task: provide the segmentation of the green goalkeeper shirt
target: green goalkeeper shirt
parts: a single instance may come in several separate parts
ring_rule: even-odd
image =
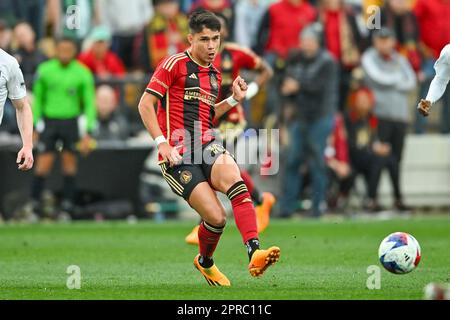
[[[33,110],[34,124],[36,125],[39,120],[43,118],[64,120],[76,118],[82,114],[86,116],[88,133],[92,131],[96,125],[95,90],[94,78],[90,71],[83,65],[75,60],[64,66],[57,59],[53,59],[39,65],[36,76],[33,89],[34,98],[33,105]]]

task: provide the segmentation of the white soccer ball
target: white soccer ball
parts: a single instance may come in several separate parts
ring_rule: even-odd
[[[420,261],[421,257],[421,249],[417,240],[410,234],[403,232],[397,232],[389,235],[382,241],[379,247],[378,253],[380,261],[384,268],[388,271],[395,274],[405,274],[410,272],[416,268]]]

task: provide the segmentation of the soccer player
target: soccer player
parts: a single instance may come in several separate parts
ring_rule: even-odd
[[[22,140],[22,148],[18,153],[16,162],[19,170],[24,171],[30,170],[32,168],[34,160],[32,151],[33,147],[32,137],[33,133],[33,120],[31,108],[26,96],[26,88],[24,78],[16,59],[0,48],[0,125],[2,121],[4,105],[7,97],[11,100],[13,105],[16,109],[17,121]]]
[[[429,115],[430,111],[432,105],[440,99],[443,95],[446,89],[448,83],[450,79],[450,44],[447,44],[443,49],[440,54],[439,58],[435,63],[434,67],[436,74],[432,81],[427,95],[425,99],[421,99],[417,107],[420,113],[425,117]]]
[[[220,92],[219,101],[224,99],[232,94],[232,87],[233,81],[239,74],[242,69],[255,70],[258,75],[254,82],[250,83],[245,97],[248,101],[255,96],[259,90],[273,75],[273,70],[265,61],[249,49],[242,47],[237,44],[229,42],[222,42],[219,49],[219,54],[215,57],[214,66],[221,72],[222,78],[222,83]],[[256,187],[250,174],[244,169],[240,168],[242,178],[256,206],[257,224],[259,233],[263,232],[267,227],[269,223],[271,210],[276,200],[273,194],[269,192],[262,192]],[[240,103],[232,108],[218,119],[216,118],[213,124],[217,127],[226,146],[228,139],[234,144],[244,131],[247,123],[245,119],[242,105]],[[199,224],[186,236],[185,241],[189,244],[198,245],[198,232]],[[221,22],[221,39],[228,39],[228,26],[226,17],[216,14]]]
[[[96,126],[95,90],[94,79],[90,70],[75,59],[77,49],[74,41],[67,38],[58,39],[56,50],[56,58],[43,63],[38,68],[33,90],[34,94],[33,112],[35,124],[39,135],[38,153],[31,192],[34,206],[39,204],[44,183],[52,168],[55,158],[55,151],[61,151],[62,172],[64,177],[63,196],[61,204],[62,210],[70,214],[73,209],[76,188],[75,181],[77,170],[77,159],[76,154],[78,149],[83,153],[88,153],[92,141],[90,134]],[[87,131],[80,140],[80,134],[78,124],[78,119],[83,113],[86,117],[86,126]]]
[[[190,33],[187,37],[191,47],[186,51],[163,60],[157,67],[139,104],[139,112],[148,131],[157,144],[161,169],[163,176],[174,192],[185,199],[188,203],[203,218],[198,232],[200,253],[194,258],[194,265],[206,279],[209,285],[230,286],[230,281],[215,265],[213,255],[226,223],[226,213],[215,192],[219,191],[227,195],[231,202],[236,223],[248,252],[250,262],[248,268],[251,275],[256,277],[261,275],[280,258],[280,250],[277,246],[264,250],[260,249],[255,210],[249,192],[242,179],[237,165],[234,159],[216,139],[211,129],[214,118],[219,117],[236,105],[246,96],[247,84],[238,76],[233,83],[233,94],[225,100],[216,103],[221,83],[221,74],[213,65],[220,43],[220,21],[213,13],[206,11],[194,11],[189,20]],[[158,104],[157,114],[153,107]]]

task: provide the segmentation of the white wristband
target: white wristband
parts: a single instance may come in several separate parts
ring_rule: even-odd
[[[158,147],[161,143],[167,142],[166,138],[162,135],[157,137],[154,139],[156,142]]]
[[[227,98],[226,101],[227,103],[233,107],[239,104],[239,101],[236,100],[232,97],[234,96],[231,96]]]

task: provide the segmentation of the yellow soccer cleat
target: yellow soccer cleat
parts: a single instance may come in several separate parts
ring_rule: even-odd
[[[267,268],[279,261],[280,255],[280,248],[274,246],[266,250],[259,249],[255,251],[252,257],[248,267],[250,274],[254,277],[259,277],[264,273]]]
[[[203,268],[198,261],[200,257],[200,253],[195,257],[194,261],[194,265],[200,272],[203,275],[210,286],[230,286],[231,284],[227,277],[222,273],[220,271],[216,266],[215,263],[212,267],[208,268]]]
[[[262,196],[263,200],[262,204],[256,207],[255,208],[255,209],[257,220],[258,233],[263,232],[267,227],[269,225],[270,215],[272,208],[276,201],[275,197],[272,193],[268,192],[264,192]]]
[[[185,239],[186,243],[193,245],[199,245],[199,240],[198,235],[199,225],[196,225],[191,232],[187,235]]]

